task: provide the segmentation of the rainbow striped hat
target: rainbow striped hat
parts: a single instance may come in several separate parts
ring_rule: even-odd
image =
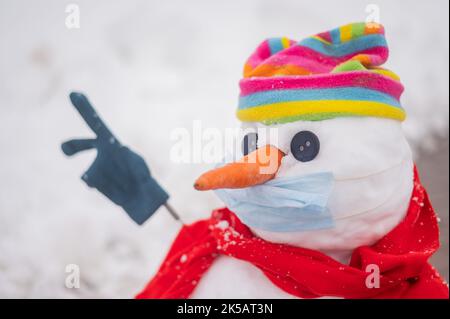
[[[400,97],[403,91],[403,87],[397,75],[390,71],[380,67],[387,59],[389,53],[383,27],[375,23],[355,23],[313,36],[298,42],[285,38],[274,38],[264,41],[249,58],[244,68],[244,77],[240,82],[240,95],[237,116],[243,122],[261,122],[268,125],[303,120],[314,121],[346,116],[367,116],[387,118],[403,121],[407,115],[400,104]]]

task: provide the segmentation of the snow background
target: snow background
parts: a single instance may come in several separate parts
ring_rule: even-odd
[[[70,104],[67,96],[72,89],[85,92],[119,139],[145,158],[153,173],[172,196],[171,203],[188,222],[207,216],[212,209],[221,205],[212,193],[200,193],[193,190],[192,181],[209,166],[204,164],[175,164],[170,161],[170,132],[179,126],[191,129],[193,120],[201,120],[205,126],[223,128],[237,125],[234,115],[238,91],[237,85],[244,61],[262,39],[273,36],[286,36],[297,39],[344,24],[365,19],[367,2],[358,0],[325,1],[251,0],[190,0],[150,1],[140,0],[114,1],[0,0],[0,217],[0,297],[13,298],[125,298],[132,297],[154,273],[179,227],[163,209],[142,227],[138,227],[118,208],[94,190],[87,188],[79,178],[92,162],[96,152],[86,152],[68,160],[60,150],[60,142],[73,137],[88,137],[92,134]],[[404,126],[408,137],[423,162],[438,172],[446,172],[446,179],[441,173],[437,190],[447,189],[447,196],[442,196],[443,218],[448,221],[448,115],[449,109],[448,84],[448,1],[391,1],[374,1],[381,9],[381,21],[386,28],[392,55],[387,65],[400,75],[406,87],[403,103],[410,115]],[[65,28],[65,8],[70,2],[80,5],[81,29]],[[78,264],[81,271],[81,289],[65,289],[66,264]],[[448,275],[448,246],[437,263],[442,272]],[[431,166],[428,155],[443,150],[445,159]],[[448,244],[448,222],[442,226]]]

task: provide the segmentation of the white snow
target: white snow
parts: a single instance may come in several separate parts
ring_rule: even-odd
[[[214,262],[212,266],[199,283],[191,297],[195,299],[208,298],[259,298],[263,299],[272,298],[277,299],[281,298],[290,299],[295,298],[271,283],[269,279],[265,276],[261,270],[241,260],[232,258],[225,256],[220,256]],[[237,290],[237,283],[240,284]]]
[[[142,227],[138,227],[118,208],[94,190],[86,188],[80,178],[96,155],[89,151],[68,160],[58,148],[65,139],[92,135],[68,101],[67,95],[72,89],[85,92],[119,139],[145,157],[153,173],[172,196],[171,203],[188,222],[205,216],[221,203],[210,192],[200,193],[193,190],[192,183],[199,174],[212,165],[170,163],[170,132],[177,127],[192,128],[192,120],[202,120],[203,126],[224,128],[238,125],[234,115],[238,92],[237,84],[244,61],[261,40],[267,37],[285,35],[297,39],[346,23],[366,19],[365,3],[357,0],[303,2],[286,0],[272,1],[247,0],[243,1],[180,0],[162,1],[131,0],[127,1],[72,1],[81,7],[81,28],[69,30],[64,26],[66,1],[50,1],[2,0],[0,8],[0,148],[0,297],[132,297],[155,272],[180,226],[162,210]],[[448,4],[446,0],[422,2],[379,0],[382,23],[386,25],[391,51],[389,66],[401,76],[406,87],[403,103],[410,115],[404,127],[413,143],[433,147],[433,136],[447,134],[448,127]],[[67,264],[78,264],[81,274],[81,289],[69,289],[64,286]]]
[[[221,221],[217,223],[216,226],[216,227],[221,229],[224,230],[229,227],[229,223],[226,221]]]
[[[185,263],[186,262],[188,257],[186,256],[188,255],[184,254],[180,257],[180,262],[183,263]]]

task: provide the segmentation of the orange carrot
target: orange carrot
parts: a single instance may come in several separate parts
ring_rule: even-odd
[[[274,178],[281,164],[281,159],[285,154],[277,148],[271,145],[267,145],[243,157],[240,161],[228,164],[222,167],[211,170],[201,175],[194,183],[194,188],[198,190],[210,190],[224,188],[243,188],[264,183]]]

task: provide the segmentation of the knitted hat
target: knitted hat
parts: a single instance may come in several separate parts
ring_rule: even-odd
[[[244,68],[244,77],[240,82],[241,91],[237,116],[243,122],[260,122],[267,124],[285,123],[301,120],[313,121],[352,116],[367,116],[387,118],[403,121],[406,116],[400,104],[400,97],[403,91],[403,87],[397,75],[390,71],[379,67],[388,59],[388,49],[384,34],[384,27],[375,23],[355,23],[313,36],[298,42],[285,38],[275,38],[264,41],[249,58]]]

